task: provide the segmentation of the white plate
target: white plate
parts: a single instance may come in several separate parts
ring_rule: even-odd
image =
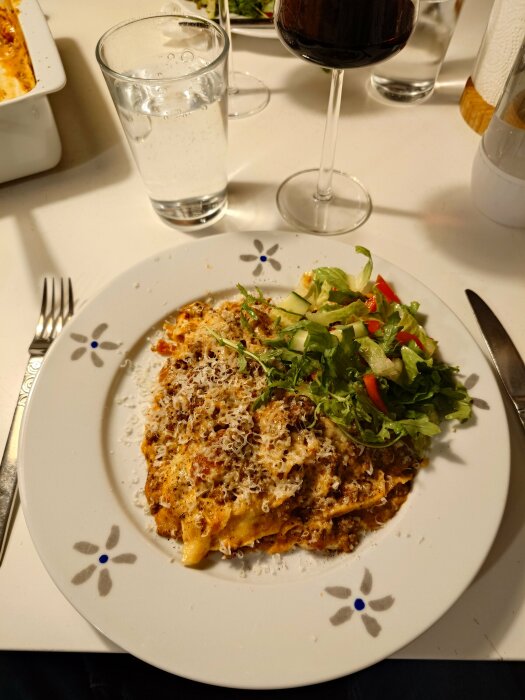
[[[249,25],[251,21],[247,18],[232,14],[230,17],[230,24],[232,33],[253,38],[272,39],[278,39],[277,35],[272,22],[266,26],[243,26],[243,22]],[[206,11],[197,8],[196,4],[190,0],[168,0],[162,7],[162,12],[185,12],[196,15],[207,17]],[[242,20],[236,24],[236,19]]]
[[[75,316],[52,347],[36,381],[23,426],[20,460],[21,499],[27,523],[40,557],[60,590],[85,618],[120,647],[154,665],[184,677],[217,685],[255,689],[287,687],[316,683],[351,673],[385,658],[421,634],[450,607],[470,583],[489,550],[504,510],[509,474],[509,436],[501,396],[485,358],[461,323],[435,295],[411,276],[374,255],[375,271],[391,281],[404,301],[419,300],[430,333],[439,340],[444,360],[459,365],[476,401],[475,418],[467,425],[445,432],[435,444],[429,467],[419,474],[410,497],[397,516],[380,531],[368,537],[355,553],[324,559],[305,552],[282,556],[253,558],[251,571],[243,568],[250,559],[230,561],[215,558],[200,570],[182,567],[177,546],[154,534],[152,518],[144,512],[142,488],[146,472],[139,446],[142,435],[142,410],[150,397],[144,379],[151,367],[150,336],[165,317],[187,302],[213,293],[219,297],[234,294],[238,283],[276,295],[295,285],[302,271],[321,265],[336,265],[357,273],[365,259],[347,245],[302,234],[254,232],[218,235],[172,249],[146,260],[117,278]]]
[[[245,27],[241,24],[235,25],[234,23],[231,27],[232,33],[240,36],[244,36],[252,38],[265,39],[278,39],[277,33],[273,25],[258,27]]]

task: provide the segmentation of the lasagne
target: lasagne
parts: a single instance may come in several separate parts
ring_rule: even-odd
[[[262,353],[275,332],[275,322],[263,301],[251,303],[249,324],[243,319],[242,300],[218,303],[195,302],[181,309],[173,322],[165,322],[163,335],[152,348],[165,358],[147,418],[142,448],[148,466],[145,493],[159,535],[182,542],[182,560],[185,565],[196,565],[210,552],[218,551],[228,558],[248,549],[280,554],[295,548],[328,552],[351,552],[367,532],[377,529],[394,516],[406,499],[423,459],[408,436],[380,449],[361,445],[317,409],[310,397],[275,387],[266,401],[257,401],[268,384],[262,365],[249,359],[251,353]],[[246,350],[247,361],[242,362],[232,343]],[[230,344],[220,343],[220,338],[229,338]]]
[[[9,0],[0,0],[0,102],[19,97],[33,89],[36,83],[32,65],[22,30],[19,23],[16,9],[11,4]]]

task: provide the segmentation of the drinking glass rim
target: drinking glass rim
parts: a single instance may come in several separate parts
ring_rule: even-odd
[[[135,83],[139,82],[148,83],[152,82],[159,83],[173,83],[174,81],[187,80],[189,76],[196,77],[213,70],[228,54],[230,41],[228,35],[221,26],[207,18],[193,15],[170,13],[159,13],[152,15],[148,15],[125,20],[109,28],[99,39],[96,46],[95,53],[96,59],[102,71],[112,76],[121,80]],[[107,37],[120,29],[135,23],[146,20],[161,19],[170,19],[168,18],[184,19],[199,23],[216,30],[223,38],[224,44],[218,56],[208,64],[188,75],[173,77],[162,78],[157,77],[151,78],[128,76],[113,69],[108,66],[103,59],[101,53],[101,48]]]

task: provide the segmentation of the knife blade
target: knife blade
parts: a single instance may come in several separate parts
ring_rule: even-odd
[[[465,291],[475,315],[492,359],[503,385],[515,408],[522,425],[525,429],[525,364],[509,335],[495,314],[479,295],[470,289],[466,289]]]

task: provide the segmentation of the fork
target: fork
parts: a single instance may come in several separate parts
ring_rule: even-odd
[[[17,469],[19,436],[23,414],[34,382],[48,349],[74,311],[74,303],[71,279],[67,278],[66,282],[61,278],[55,286],[55,279],[50,279],[44,279],[41,308],[34,336],[29,347],[29,358],[7,440],[0,467],[0,564],[1,564],[7,543],[11,520],[14,510],[17,488]]]

